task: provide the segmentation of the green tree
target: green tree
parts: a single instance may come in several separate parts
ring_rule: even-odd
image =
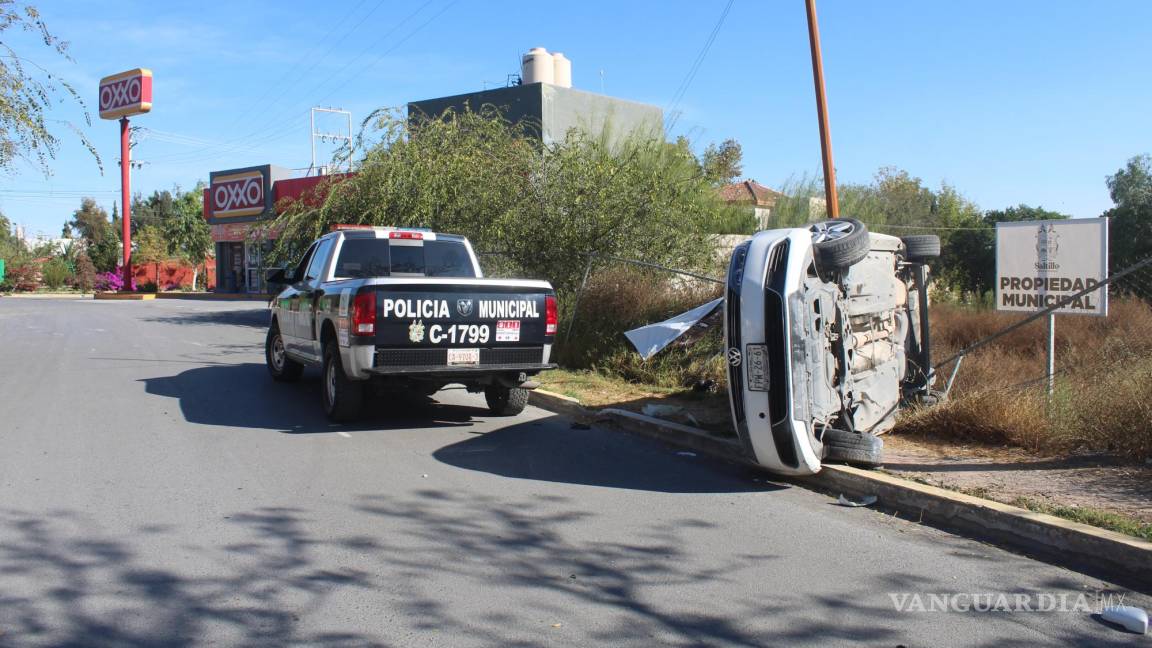
[[[73,213],[73,218],[66,225],[79,235],[88,256],[99,272],[106,272],[114,270],[120,258],[120,250],[119,239],[106,211],[96,203],[95,199],[84,197],[81,202],[81,207]]]
[[[735,182],[743,173],[743,158],[741,145],[735,139],[726,139],[718,145],[713,143],[708,145],[701,156],[700,162],[703,173],[713,185],[720,186]]]
[[[11,171],[20,159],[38,167],[47,175],[51,173],[50,164],[59,149],[60,141],[47,124],[59,121],[49,117],[52,108],[62,100],[72,100],[82,108],[86,125],[91,126],[91,119],[79,94],[71,85],[55,76],[31,59],[20,55],[7,44],[2,32],[12,29],[18,29],[35,34],[51,54],[70,61],[66,42],[51,34],[35,7],[8,0],[4,0],[0,5],[0,82],[0,169]],[[61,122],[75,134],[92,155],[102,171],[102,164],[98,152],[79,128],[68,122]]]
[[[986,212],[983,219],[986,223],[993,225],[998,222],[1016,222],[1042,220],[1059,220],[1071,218],[1068,214],[1047,210],[1041,207],[1032,207],[1025,204],[1021,204],[1000,210],[990,210]]]
[[[163,231],[158,225],[146,225],[141,227],[134,239],[133,264],[140,263],[151,263],[155,271],[156,285],[160,288],[160,279],[159,264],[169,259],[168,244]]]
[[[213,245],[210,229],[202,214],[202,197],[203,183],[199,183],[193,191],[179,193],[176,203],[177,211],[176,215],[165,222],[164,229],[169,254],[189,264],[193,269],[193,289],[197,287],[200,268],[212,251]]]
[[[1152,157],[1144,154],[1131,158],[1122,169],[1107,178],[1107,183],[1114,206],[1103,214],[1110,219],[1110,238],[1111,266],[1114,273],[1152,255]]]
[[[425,227],[468,235],[480,251],[500,254],[484,260],[490,270],[513,272],[549,279],[562,293],[578,286],[591,253],[640,259],[669,265],[698,267],[711,261],[711,250],[699,226],[722,205],[688,148],[636,136],[617,144],[573,130],[564,141],[543,146],[486,109],[423,121],[412,129],[407,120],[385,113],[374,121],[379,140],[368,146],[354,176],[335,186],[318,209],[301,204],[286,211],[273,226],[282,232],[272,253],[273,259],[284,262],[336,222]]]

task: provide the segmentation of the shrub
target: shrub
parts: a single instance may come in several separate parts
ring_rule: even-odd
[[[77,255],[75,263],[75,286],[82,292],[92,292],[96,281],[96,269],[90,257],[85,253],[82,252]]]
[[[138,288],[134,286],[133,289],[139,292],[152,293],[157,292],[158,288],[156,282],[151,281],[147,281],[138,287]]]
[[[121,269],[117,267],[116,271],[99,273],[96,277],[95,282],[95,290],[116,292],[124,290],[124,286]],[[137,287],[134,278],[130,290],[136,291]]]
[[[7,291],[18,292],[28,292],[36,290],[40,284],[40,271],[36,264],[31,262],[29,262],[7,267],[3,284],[0,284],[0,289]]]
[[[57,257],[50,260],[43,264],[41,271],[43,284],[51,289],[58,289],[70,283],[74,275],[72,270],[65,259]]]

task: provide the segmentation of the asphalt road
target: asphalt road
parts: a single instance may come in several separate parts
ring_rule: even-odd
[[[840,508],[827,496],[763,480],[765,476],[608,429],[576,430],[564,418],[533,408],[515,419],[490,418],[480,398],[455,389],[425,401],[395,399],[380,403],[360,426],[330,426],[321,414],[316,371],[294,386],[272,383],[263,366],[264,311],[259,304],[191,301],[109,302],[0,298],[0,646],[267,645],[271,646],[806,645],[952,646],[1147,645],[1147,638],[1123,634],[1096,621],[1089,612],[898,611],[895,602],[951,594],[1064,598],[1066,606],[1126,592],[1087,577],[866,509]],[[1129,593],[1125,602],[1148,606],[1148,599]]]

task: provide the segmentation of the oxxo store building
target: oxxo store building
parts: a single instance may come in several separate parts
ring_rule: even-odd
[[[276,236],[276,231],[264,231],[257,237],[252,231],[277,215],[276,207],[283,208],[294,201],[302,199],[330,176],[292,177],[289,169],[272,165],[262,165],[211,172],[209,186],[204,191],[204,217],[210,226],[216,254],[216,292],[262,294],[267,292],[264,276],[266,269],[265,260]]]

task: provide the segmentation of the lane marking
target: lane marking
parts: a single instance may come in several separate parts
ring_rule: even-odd
[[[339,435],[346,438],[351,438],[350,434],[346,432],[341,431],[337,433]]]

